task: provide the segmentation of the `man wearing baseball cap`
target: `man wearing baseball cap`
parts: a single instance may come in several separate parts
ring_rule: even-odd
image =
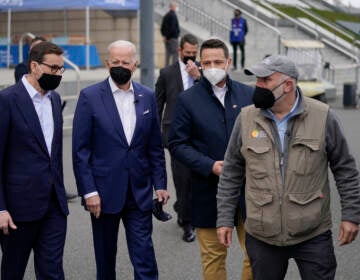
[[[223,171],[220,177],[217,199],[218,214],[217,223],[217,230],[219,241],[226,246],[230,246],[233,223],[233,214],[236,210],[239,194],[245,191],[247,216],[245,225],[246,231],[246,245],[255,280],[263,279],[272,280],[284,279],[290,258],[294,259],[298,267],[302,279],[335,279],[336,263],[331,230],[330,191],[328,176],[328,165],[332,171],[341,200],[342,212],[340,228],[337,239],[339,246],[349,244],[357,237],[360,218],[360,197],[359,174],[338,120],[328,105],[303,96],[297,85],[298,71],[293,61],[282,55],[272,55],[252,67],[245,70],[245,74],[257,76],[256,88],[253,97],[254,105],[243,108],[235,124],[225,156]],[[242,183],[246,176],[245,189],[241,189]]]

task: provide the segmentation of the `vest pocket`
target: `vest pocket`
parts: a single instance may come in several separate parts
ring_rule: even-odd
[[[248,146],[247,149],[248,156],[246,156],[246,164],[250,172],[250,175],[256,179],[261,179],[268,176],[268,174],[269,166],[266,165],[267,163],[266,159],[267,155],[270,150],[270,147],[254,146]]]
[[[261,236],[265,237],[269,237],[274,236],[280,233],[280,222],[279,209],[273,201],[273,194],[269,193],[257,192],[246,189],[246,208],[247,214],[246,223],[246,227],[251,233],[255,233]]]
[[[295,171],[298,175],[304,175],[311,174],[316,171],[319,165],[319,161],[323,158],[319,155],[320,151],[320,143],[318,140],[306,139],[295,139],[293,145],[294,157],[292,158],[296,159],[296,163],[293,167]]]
[[[288,196],[287,219],[287,228],[290,236],[298,236],[306,234],[318,227],[321,222],[321,218],[322,200],[323,196],[322,192],[319,190],[315,192],[303,193],[290,193]]]

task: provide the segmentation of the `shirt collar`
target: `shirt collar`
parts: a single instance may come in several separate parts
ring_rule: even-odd
[[[297,112],[299,100],[299,94],[297,90],[296,91],[296,99],[294,104],[292,108],[286,115],[282,120],[288,119],[289,118]],[[277,120],[273,112],[269,109],[265,110],[270,114],[271,118],[277,121]]]
[[[23,84],[31,98],[32,99],[37,95],[41,97],[42,96],[41,93],[36,90],[29,82],[26,77],[29,75],[24,75],[21,80]],[[45,92],[44,96],[49,97],[51,96],[51,91],[46,91],[48,92]]]
[[[131,93],[135,93],[134,92],[132,81],[130,81],[130,86],[128,90],[125,90],[119,89],[110,76],[109,76],[108,80],[110,85],[111,91],[113,94],[117,92]]]
[[[213,92],[217,94],[225,94],[227,90],[227,84],[225,83],[223,87],[219,87],[215,85],[216,86],[212,85],[211,84]]]
[[[184,62],[179,58],[178,60],[179,60],[180,69],[183,70],[185,70],[186,66]]]

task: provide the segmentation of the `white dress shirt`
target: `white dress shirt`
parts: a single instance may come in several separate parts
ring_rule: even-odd
[[[216,86],[212,86],[213,91],[215,95],[221,103],[224,106],[222,107],[226,107],[224,105],[225,95],[227,91],[227,89],[228,89],[226,84],[221,88]]]
[[[183,85],[184,90],[186,90],[192,86],[194,82],[193,78],[190,76],[186,70],[186,66],[180,58],[179,61],[179,62],[182,79]]]
[[[41,95],[28,81],[26,78],[27,74],[22,77],[22,81],[33,103],[40,122],[41,127],[46,144],[49,155],[51,155],[51,149],[54,131],[54,124],[52,108],[51,101],[51,91],[46,91],[45,95]]]
[[[109,81],[112,93],[113,93],[116,105],[121,121],[127,141],[130,146],[133,135],[136,123],[136,116],[135,105],[134,101],[135,101],[133,86],[130,81],[130,88],[125,91],[118,88],[109,76]]]

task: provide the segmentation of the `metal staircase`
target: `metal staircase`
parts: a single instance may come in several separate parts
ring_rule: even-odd
[[[246,38],[246,66],[252,65],[262,59],[265,55],[282,52],[279,46],[280,39],[318,39],[323,41],[327,47],[324,50],[324,61],[329,63],[330,67],[327,71],[326,76],[336,85],[338,95],[342,93],[344,83],[358,83],[358,91],[360,88],[359,83],[360,77],[359,50],[356,46],[352,45],[350,49],[338,42],[338,38],[332,34],[326,34],[319,27],[307,24],[304,21],[288,17],[265,2],[261,3],[268,7],[267,11],[250,0],[209,0],[205,1],[197,0],[180,2],[178,15],[183,34],[186,32],[192,33],[198,37],[200,41],[207,39],[212,36],[216,36],[227,42],[228,42],[230,23],[233,13],[234,8],[240,8],[244,16],[247,20],[249,28],[249,32]],[[155,14],[156,22],[160,24],[162,16],[168,11],[168,1],[160,0],[154,0],[155,6]],[[236,76],[244,80],[244,77],[242,74]],[[309,5],[311,1],[307,1]]]

